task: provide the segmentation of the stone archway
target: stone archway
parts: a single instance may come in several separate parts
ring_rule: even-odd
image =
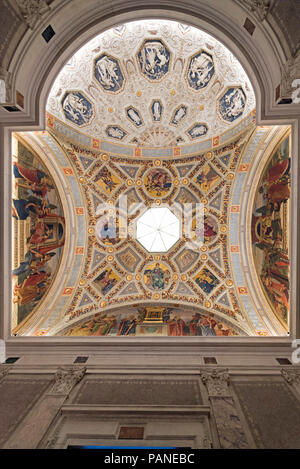
[[[29,49],[17,50],[15,67],[12,72],[15,90],[23,80],[25,85],[24,92],[27,105],[27,115],[9,122],[5,122],[1,130],[3,134],[3,147],[0,152],[6,155],[10,153],[9,132],[13,129],[20,128],[24,129],[29,128],[40,129],[44,128],[45,112],[45,104],[50,87],[61,66],[71,54],[75,50],[95,34],[121,22],[142,18],[151,18],[156,17],[180,20],[203,29],[223,41],[237,56],[247,71],[254,87],[256,93],[259,123],[281,122],[290,123],[290,119],[286,121],[286,112],[280,110],[274,106],[273,96],[275,85],[274,81],[279,79],[280,67],[280,60],[271,61],[273,43],[264,35],[262,41],[270,53],[268,66],[261,56],[259,45],[247,42],[248,51],[245,46],[248,37],[247,32],[237,25],[242,24],[243,14],[239,8],[234,10],[236,23],[232,18],[224,16],[224,12],[213,8],[213,5],[207,6],[202,2],[198,2],[197,9],[190,4],[177,2],[171,6],[154,1],[151,5],[145,6],[143,1],[138,4],[140,10],[136,10],[136,5],[131,2],[117,2],[108,8],[102,5],[97,10],[93,9],[93,2],[86,4],[81,12],[77,11],[72,12],[69,3],[59,12],[52,11],[50,19],[57,31],[64,29],[63,37],[59,44],[61,48],[59,52],[54,47],[59,43],[50,43],[47,51],[41,47],[40,63],[38,67],[33,68],[34,64],[30,58],[33,49],[37,51],[39,38],[38,31],[31,36],[31,54]],[[4,203],[9,200],[10,186],[9,180],[3,182]],[[3,172],[9,175],[10,167],[10,160],[5,157]],[[4,220],[8,220],[9,209],[5,206],[3,212]],[[5,296],[4,303],[4,310],[8,309],[9,300]],[[297,135],[294,133],[294,148],[297,153]],[[7,275],[9,262],[5,262],[5,278]],[[9,233],[4,236],[6,247],[9,240]],[[68,18],[68,25],[63,21],[62,14]],[[6,280],[4,280],[4,290],[8,290]],[[296,283],[295,275],[293,281],[294,287]],[[296,184],[296,175],[294,175],[294,184]],[[296,243],[294,238],[294,247],[296,250]],[[190,14],[192,6],[194,13]],[[7,328],[5,335],[9,336]],[[294,307],[297,299],[294,298]],[[77,25],[81,23],[80,29]]]

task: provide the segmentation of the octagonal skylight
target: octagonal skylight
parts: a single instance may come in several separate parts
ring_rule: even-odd
[[[180,237],[180,223],[178,219],[168,207],[155,207],[149,209],[137,220],[136,233],[136,238],[148,252],[166,252],[177,242]]]

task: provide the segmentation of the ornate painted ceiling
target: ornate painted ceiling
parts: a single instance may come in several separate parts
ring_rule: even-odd
[[[255,125],[255,98],[249,81],[239,63],[223,45],[209,36],[190,27],[172,22],[140,22],[121,26],[100,35],[77,52],[63,69],[54,84],[48,99],[47,130],[42,132],[22,132],[14,135],[13,198],[14,235],[13,282],[13,333],[20,335],[109,336],[272,336],[288,334],[289,306],[289,192],[290,148],[288,127]]]
[[[105,32],[89,42],[76,53],[64,67],[55,81],[48,98],[47,111],[73,128],[96,139],[152,147],[174,146],[184,143],[202,141],[224,133],[230,129],[234,135],[233,127],[255,109],[255,96],[250,82],[240,63],[224,45],[209,35],[192,27],[174,22],[159,20],[133,22]]]

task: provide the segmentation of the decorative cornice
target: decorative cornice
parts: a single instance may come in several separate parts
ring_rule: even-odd
[[[51,390],[47,394],[55,395],[60,394],[68,396],[71,391],[76,384],[81,381],[86,371],[86,367],[77,367],[68,366],[64,367],[59,367],[54,377],[55,382]]]
[[[221,397],[232,396],[229,388],[229,383],[230,379],[229,374],[227,369],[209,369],[207,370],[200,370],[200,374],[202,381],[206,386],[208,391],[209,397]]]

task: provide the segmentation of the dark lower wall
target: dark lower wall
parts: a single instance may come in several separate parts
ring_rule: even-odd
[[[34,375],[22,375],[12,376],[7,376],[0,382],[0,448],[18,426],[31,409],[33,408],[38,400],[47,388],[51,379],[51,376],[47,377]]]
[[[72,371],[62,378],[58,371],[54,377],[53,365],[51,371],[43,370],[43,373],[22,373],[19,366],[17,372],[12,368],[0,382],[0,447],[7,447],[7,441],[21,445],[19,434],[28,448],[43,447],[43,441],[59,438],[59,432],[56,428],[60,418],[70,418],[75,422],[72,428],[73,435],[80,434],[82,421],[90,422],[92,428],[99,421],[110,419],[106,405],[114,416],[113,422],[118,418],[120,409],[130,407],[130,418],[137,418],[142,407],[155,406],[157,412],[168,407],[168,414],[166,421],[170,421],[170,405],[174,410],[174,418],[180,419],[180,411],[191,412],[188,422],[200,422],[199,409],[206,408],[209,416],[210,438],[213,447],[283,449],[300,448],[300,373],[290,370],[296,377],[292,384],[287,383],[277,368],[265,375],[261,371],[258,375],[248,369],[231,372],[223,369],[210,370],[211,379],[203,381],[199,372],[195,370],[188,375],[181,371],[174,372],[170,369],[164,374],[139,372],[135,371],[131,374],[107,374],[87,368],[81,380],[72,380]],[[30,428],[38,435],[34,444],[27,434]],[[91,415],[89,411],[89,404],[94,409]],[[147,415],[142,422],[147,425]],[[224,446],[224,441],[229,441],[230,445]],[[224,403],[228,404],[226,408],[224,413]],[[214,375],[220,373],[220,379]],[[53,392],[54,382],[57,386]]]
[[[293,394],[285,382],[276,382],[267,380],[258,382],[250,381],[239,383],[235,383],[234,387],[251,432],[258,448],[271,449],[300,449],[300,405],[294,393]]]

